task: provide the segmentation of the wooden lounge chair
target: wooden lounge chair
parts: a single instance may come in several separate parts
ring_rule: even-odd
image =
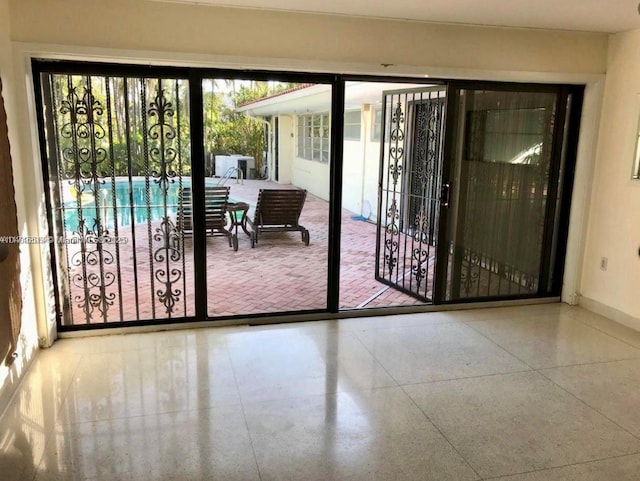
[[[226,228],[227,222],[227,207],[229,195],[229,187],[221,186],[205,186],[205,224],[207,235],[216,236],[226,236],[229,242],[229,246],[233,247],[234,251],[238,251],[238,243],[237,236],[231,230]],[[190,187],[183,187],[179,195],[179,201],[177,221],[178,230],[182,231],[185,235],[189,235],[193,233],[192,212],[192,193]]]
[[[308,246],[310,241],[309,232],[306,228],[299,224],[299,220],[306,197],[306,190],[266,189],[260,189],[253,219],[247,216],[247,221],[253,232],[251,242],[253,248],[258,242],[260,234],[270,232],[286,232],[297,231],[301,232],[302,241]]]

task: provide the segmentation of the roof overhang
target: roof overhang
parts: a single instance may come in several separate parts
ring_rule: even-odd
[[[251,116],[296,115],[311,113],[327,112],[331,110],[331,86],[327,84],[316,84],[287,93],[277,95],[236,108],[236,112],[244,112]],[[345,86],[345,110],[359,109],[365,104],[380,105],[382,101],[382,92],[391,90],[435,86],[430,84],[391,83],[386,82],[347,82]],[[445,86],[441,85],[443,91]]]
[[[271,97],[242,106],[236,108],[236,112],[244,112],[251,116],[268,116],[286,114],[299,114],[321,112],[325,112],[331,110],[331,86],[326,84],[316,84],[281,95]]]

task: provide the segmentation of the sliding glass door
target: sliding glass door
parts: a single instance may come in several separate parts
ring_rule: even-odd
[[[190,69],[35,61],[34,67],[41,145],[57,303],[59,330],[69,329],[265,315],[275,313],[327,312],[331,288],[337,294],[337,283],[329,283],[330,259],[331,174],[335,161],[332,122],[337,111],[333,101],[335,77],[298,74],[278,74],[225,72]]]
[[[292,314],[319,314],[358,309],[550,296],[560,294],[582,93],[581,87],[445,81],[432,82],[293,73],[243,72],[164,67],[34,61],[35,86],[60,329]]]
[[[323,311],[327,309],[330,193],[330,173],[334,160],[331,155],[332,85],[325,83],[280,82],[275,74],[269,81],[257,81],[250,78],[205,78],[202,82],[203,95],[204,197],[206,251],[207,317],[259,315],[288,312]],[[226,213],[220,222],[216,222],[216,198],[226,200]]]
[[[567,169],[567,115],[570,98],[564,89],[553,87],[507,87],[491,85],[479,88],[452,88],[450,94],[450,117],[448,125],[447,164],[442,183],[446,194],[445,222],[440,233],[439,270],[439,302],[517,298],[550,295],[553,289],[552,273],[557,253],[553,245],[559,234],[560,201],[564,192],[560,173]]]
[[[191,182],[189,122],[189,85],[187,80],[178,78],[64,73],[42,73],[40,77],[42,88],[48,176],[51,205],[52,243],[61,307],[62,326],[102,324],[144,320],[182,318],[194,315],[193,297],[192,254],[186,250],[175,218],[179,191]]]

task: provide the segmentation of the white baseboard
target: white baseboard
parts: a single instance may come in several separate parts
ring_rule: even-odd
[[[579,300],[579,306],[595,313],[601,315],[635,330],[640,331],[640,318],[635,317],[617,309],[584,296],[581,296]]]

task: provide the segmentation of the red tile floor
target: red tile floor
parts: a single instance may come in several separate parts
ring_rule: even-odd
[[[258,246],[252,249],[249,237],[239,229],[238,235],[239,249],[235,253],[225,237],[207,237],[207,283],[208,313],[210,317],[322,309],[326,307],[328,226],[328,203],[309,193],[299,222],[310,230],[310,246],[303,245],[299,232],[262,234]],[[190,237],[185,240],[184,256],[176,261],[163,257],[160,242],[153,238],[159,223],[151,225],[151,249],[149,249],[149,229],[146,223],[135,226],[135,251],[131,229],[119,233],[131,241],[119,246],[119,270],[114,245],[109,246],[115,261],[106,267],[114,276],[114,281],[97,300],[90,313],[85,313],[80,306],[84,291],[74,285],[74,276],[82,273],[80,267],[73,267],[71,273],[71,301],[74,324],[85,324],[88,317],[94,323],[190,316],[195,314],[193,295],[193,245]],[[374,277],[375,261],[376,226],[371,223],[352,219],[352,213],[344,209],[342,218],[341,255],[341,282],[340,305],[341,309],[413,305],[422,303],[377,281]],[[293,188],[263,181],[246,180],[241,185],[231,178],[226,184],[231,187],[230,199],[255,205],[259,188]],[[169,314],[161,298],[166,292],[167,276],[178,281],[171,285],[177,301]]]

